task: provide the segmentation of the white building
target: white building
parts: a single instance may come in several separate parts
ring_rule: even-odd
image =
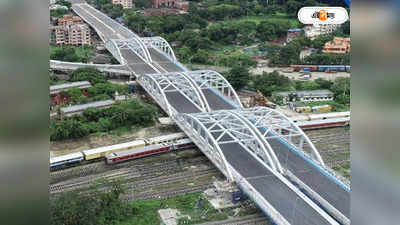
[[[313,24],[315,25],[305,26],[303,29],[306,37],[313,39],[321,35],[330,34],[334,32],[340,25],[332,24],[323,24],[317,25]]]
[[[293,91],[277,92],[273,94],[276,95],[274,96],[279,95],[283,97],[283,103],[285,104],[291,101],[313,102],[318,101],[332,101],[334,98],[334,93],[329,90],[324,89],[322,90],[313,90],[297,91]]]
[[[112,4],[120,4],[124,7],[122,8],[131,8],[133,7],[132,0],[112,0]]]

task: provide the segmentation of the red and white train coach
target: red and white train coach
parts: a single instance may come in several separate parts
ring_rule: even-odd
[[[177,140],[173,142],[164,143],[145,146],[146,147],[137,148],[132,150],[117,152],[112,153],[105,156],[105,160],[107,164],[113,164],[129,160],[143,157],[155,154],[166,152],[173,150],[183,149],[193,147],[195,147],[194,143],[188,138],[184,138],[184,139]]]

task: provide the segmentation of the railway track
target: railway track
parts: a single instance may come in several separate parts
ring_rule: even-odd
[[[256,214],[246,216],[231,218],[226,220],[220,221],[210,222],[199,224],[200,225],[272,225],[262,213],[258,213]]]
[[[191,171],[181,172],[175,167],[161,166],[160,168],[142,171],[142,172],[136,170],[130,169],[123,170],[114,172],[110,174],[103,174],[99,176],[89,177],[80,178],[71,182],[66,183],[64,182],[56,184],[50,186],[50,194],[59,193],[65,191],[88,188],[93,184],[100,179],[123,179],[125,184],[134,184],[133,187],[137,188],[141,187],[142,188],[151,187],[159,185],[171,183],[171,182],[199,176],[203,176],[207,174],[213,173],[218,174],[217,168],[210,166],[200,170],[196,171]],[[196,161],[196,163],[191,162],[186,166],[193,166],[204,165],[205,159]],[[166,173],[167,174],[173,174],[161,176]],[[161,174],[156,172],[164,172]]]
[[[98,174],[106,172],[111,170],[115,170],[127,168],[136,168],[140,172],[144,174],[151,172],[158,172],[154,170],[159,170],[168,169],[172,167],[186,166],[192,162],[201,162],[208,161],[204,155],[200,154],[194,154],[187,157],[178,157],[173,159],[161,160],[155,160],[147,162],[139,161],[134,160],[123,163],[112,165],[107,165],[103,162],[89,165],[90,169],[86,166],[79,167],[72,170],[57,171],[55,174],[53,173],[50,174],[50,185],[64,180],[71,179],[78,177],[82,177],[89,176],[93,174]],[[185,163],[179,165],[180,161]]]

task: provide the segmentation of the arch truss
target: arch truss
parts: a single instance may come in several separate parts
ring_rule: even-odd
[[[141,39],[145,46],[149,48],[153,48],[158,50],[162,52],[168,56],[172,61],[177,61],[176,57],[172,48],[170,45],[164,38],[158,36],[156,37],[142,37]]]
[[[192,140],[195,139],[203,146],[202,150],[205,150],[217,163],[220,169],[225,169],[228,177],[232,175],[221,148],[222,145],[234,143],[241,145],[242,147],[265,165],[271,169],[282,173],[282,168],[274,152],[269,149],[264,140],[259,138],[253,128],[246,123],[244,118],[232,111],[225,110],[224,110],[205,113],[187,114],[179,114],[178,119],[188,132],[193,134]]]
[[[280,139],[284,141],[288,144],[295,148],[299,153],[311,159],[315,162],[323,166],[325,165],[318,151],[303,131],[287,117],[282,113],[272,109],[265,107],[257,107],[253,108],[247,108],[236,112],[239,114],[244,118],[245,118],[252,123],[252,126],[256,127],[258,131],[267,142],[273,139],[277,140]]]
[[[161,74],[147,74],[140,76],[139,80],[147,81],[146,85],[151,85],[147,87],[155,88],[154,87],[158,88],[157,93],[161,92],[165,95],[169,92],[178,92],[181,94],[201,111],[203,112],[207,111],[207,106],[200,94],[196,89],[195,85],[182,73],[163,73]],[[151,82],[157,83],[157,85],[152,84]],[[169,105],[168,100],[166,103]]]
[[[143,44],[139,38],[133,38],[129,39],[115,39],[109,40],[106,44],[107,49],[110,49],[107,47],[111,47],[112,51],[114,48],[118,49],[117,53],[120,55],[115,56],[113,52],[109,51],[113,54],[114,57],[120,57],[122,58],[124,62],[126,62],[123,58],[121,52],[121,50],[130,50],[134,52],[145,62],[151,63],[152,59],[148,50],[144,44]]]
[[[242,104],[236,92],[230,84],[222,75],[215,71],[209,70],[196,70],[198,71],[194,71],[184,72],[195,81],[197,82],[200,89],[212,89],[216,91],[229,99],[231,103],[233,103],[236,107],[241,108],[243,108]]]

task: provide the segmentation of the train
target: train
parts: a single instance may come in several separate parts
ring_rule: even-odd
[[[79,163],[83,161],[89,161],[103,158],[107,155],[113,153],[142,148],[146,146],[153,146],[153,147],[161,144],[172,145],[178,141],[183,139],[187,139],[187,136],[182,132],[177,133],[145,139],[137,140],[129,142],[96,148],[73,153],[55,157],[50,157],[50,168],[55,168],[67,166],[73,164]]]
[[[106,164],[113,164],[129,160],[143,157],[155,154],[166,152],[173,150],[183,149],[195,147],[194,143],[188,138],[184,138],[186,139],[177,140],[176,142],[156,144],[155,145],[151,145],[140,148],[135,149],[126,151],[116,152],[111,153],[105,156],[105,160]]]
[[[290,66],[293,70],[294,71],[298,72],[301,71],[306,71],[317,72],[315,71],[322,72],[330,72],[334,71],[341,72],[350,72],[351,68],[351,66],[347,65],[290,65]]]
[[[343,112],[323,113],[320,114],[302,115],[290,118],[294,123],[304,130],[313,129],[324,128],[333,127],[346,126],[350,124],[350,113],[348,110],[347,112]]]
[[[50,169],[57,168],[79,163],[83,161],[89,161],[104,158],[107,164],[113,164],[119,162],[161,153],[173,150],[195,147],[193,143],[183,132],[139,140],[108,146],[101,147],[97,148],[50,158]],[[332,113],[327,113],[306,115],[302,115],[289,118],[303,130],[312,129],[345,126],[349,125],[350,121],[350,112],[336,112]]]

